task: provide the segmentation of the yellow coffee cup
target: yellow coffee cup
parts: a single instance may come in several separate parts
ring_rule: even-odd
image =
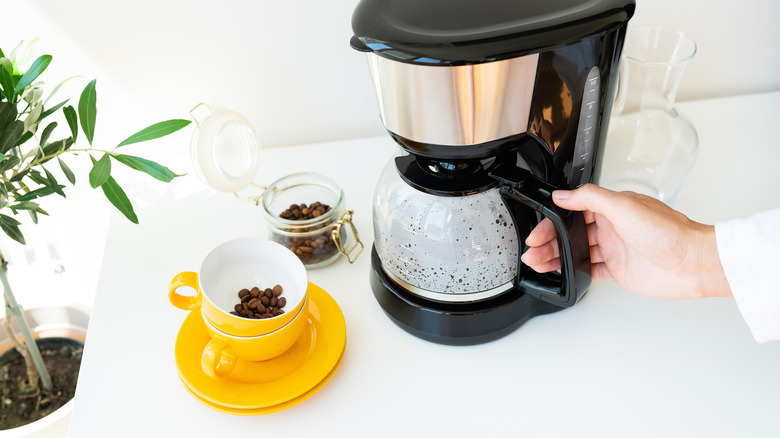
[[[246,337],[229,335],[216,328],[212,322],[205,321],[206,328],[212,338],[204,349],[201,362],[203,371],[208,375],[216,377],[224,377],[232,371],[239,359],[250,361],[261,361],[271,359],[280,355],[290,349],[301,336],[308,322],[309,299],[306,299],[301,309],[290,322],[274,332],[259,336]]]
[[[168,293],[169,300],[175,307],[185,310],[200,310],[204,320],[217,330],[229,336],[252,337],[262,336],[276,331],[287,325],[300,314],[307,299],[308,278],[304,265],[289,249],[277,243],[259,238],[242,238],[222,243],[206,255],[197,272],[188,271],[177,274],[169,284]],[[257,287],[262,290],[273,287],[278,284],[283,288],[282,296],[287,300],[283,314],[267,319],[251,319],[231,314],[236,304],[241,303],[237,293],[242,289]],[[180,287],[190,287],[196,292],[192,295],[179,294]],[[302,318],[307,319],[308,313]]]

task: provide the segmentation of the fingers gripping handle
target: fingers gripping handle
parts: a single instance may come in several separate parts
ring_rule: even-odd
[[[516,167],[500,167],[491,173],[491,176],[499,181],[499,191],[508,207],[513,203],[519,203],[535,210],[551,220],[556,231],[558,247],[561,261],[561,270],[560,281],[546,276],[539,275],[523,265],[518,254],[518,266],[515,284],[525,292],[541,300],[563,307],[569,307],[575,304],[584,293],[590,281],[589,259],[587,262],[587,272],[583,272],[582,254],[589,254],[586,224],[582,213],[564,210],[554,204],[551,196],[556,187],[534,176],[527,170]],[[517,232],[519,233],[518,220],[514,217],[516,209],[508,208],[515,222]],[[518,233],[518,240],[523,238]]]

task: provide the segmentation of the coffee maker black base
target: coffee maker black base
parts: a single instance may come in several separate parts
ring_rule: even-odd
[[[510,290],[498,296],[477,302],[457,303],[448,303],[424,299],[405,290],[390,279],[383,270],[376,250],[372,248],[372,265],[370,282],[374,294],[381,307],[394,323],[411,334],[424,340],[447,345],[471,345],[485,343],[502,337],[514,331],[529,319],[535,316],[555,312],[563,308],[536,299],[516,289]]]

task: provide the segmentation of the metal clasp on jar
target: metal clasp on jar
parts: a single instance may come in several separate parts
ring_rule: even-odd
[[[331,238],[335,244],[339,252],[345,256],[350,264],[354,263],[359,255],[362,253],[364,246],[359,237],[357,229],[352,221],[353,210],[347,209],[336,223],[334,228],[331,233]],[[349,225],[355,241],[348,250],[345,247],[341,232],[344,225]],[[357,248],[357,252],[352,257],[351,255]]]

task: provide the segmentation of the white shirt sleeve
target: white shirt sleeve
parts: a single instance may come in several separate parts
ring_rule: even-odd
[[[748,218],[741,218],[718,223],[715,228],[718,253],[734,298],[743,317],[757,342],[761,343],[773,340],[780,340],[780,282],[777,278],[780,267],[780,208],[756,214]]]

